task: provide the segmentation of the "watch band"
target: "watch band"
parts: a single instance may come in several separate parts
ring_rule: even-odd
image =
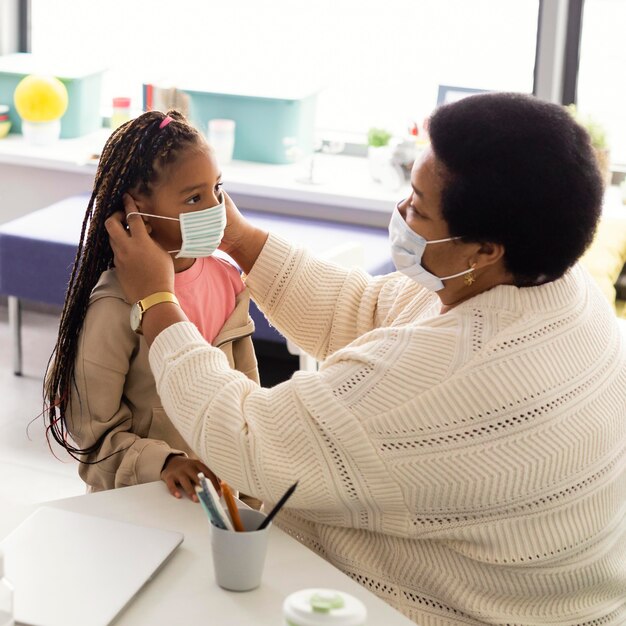
[[[156,292],[137,302],[131,306],[130,315],[130,321],[131,329],[140,335],[143,334],[142,327],[143,316],[146,311],[157,304],[164,303],[173,303],[180,306],[178,300],[174,294],[170,292]]]
[[[148,309],[157,304],[166,302],[170,302],[180,306],[179,301],[173,293],[169,292],[156,292],[139,301],[138,304],[142,312],[145,313]]]

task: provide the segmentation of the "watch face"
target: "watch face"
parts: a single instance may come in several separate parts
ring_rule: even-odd
[[[142,317],[142,312],[140,308],[138,303],[136,303],[131,306],[130,313],[130,325],[132,330],[136,332],[140,328]]]

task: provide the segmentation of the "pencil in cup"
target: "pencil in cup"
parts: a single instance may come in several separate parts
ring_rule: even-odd
[[[234,496],[228,484],[221,480],[220,484],[225,502],[235,531],[240,532],[244,532],[244,527],[242,523],[238,508],[236,504]]]

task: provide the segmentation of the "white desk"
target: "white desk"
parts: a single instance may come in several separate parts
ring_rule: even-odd
[[[299,216],[314,217],[334,221],[386,228],[393,203],[409,192],[409,182],[400,190],[390,191],[371,179],[366,158],[319,154],[315,156],[317,184],[308,184],[297,181],[306,169],[303,164],[281,165],[236,161],[222,167],[225,187],[241,208]],[[25,142],[21,135],[10,135],[0,141],[0,188],[3,192],[0,207],[0,223],[49,205],[71,195],[91,191],[97,164],[89,156],[99,152],[109,133],[104,130],[81,138],[60,140],[49,146],[32,146]]]
[[[368,624],[383,626],[416,626],[412,622],[348,577],[277,528],[271,530],[262,586],[252,592],[240,593],[224,591],[215,584],[211,559],[208,521],[200,506],[188,500],[177,500],[170,495],[162,482],[148,484],[51,502],[46,505],[123,521],[182,532],[186,538],[173,556],[118,617],[115,623],[121,626],[158,626],[216,624],[223,626],[243,626],[247,624],[278,626],[282,624],[282,602],[287,595],[297,590],[310,587],[330,587],[352,594],[365,603],[368,611]],[[9,511],[7,517],[3,506],[0,522],[0,539],[4,536],[33,510]],[[85,575],[89,575],[89,564],[85,564]],[[71,541],[71,537],[50,539]]]

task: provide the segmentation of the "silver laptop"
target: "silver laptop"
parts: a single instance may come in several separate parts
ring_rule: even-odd
[[[41,507],[0,543],[0,549],[5,553],[5,575],[15,587],[14,610],[16,623],[32,626],[107,626],[184,540],[181,533],[151,528],[49,507]]]

